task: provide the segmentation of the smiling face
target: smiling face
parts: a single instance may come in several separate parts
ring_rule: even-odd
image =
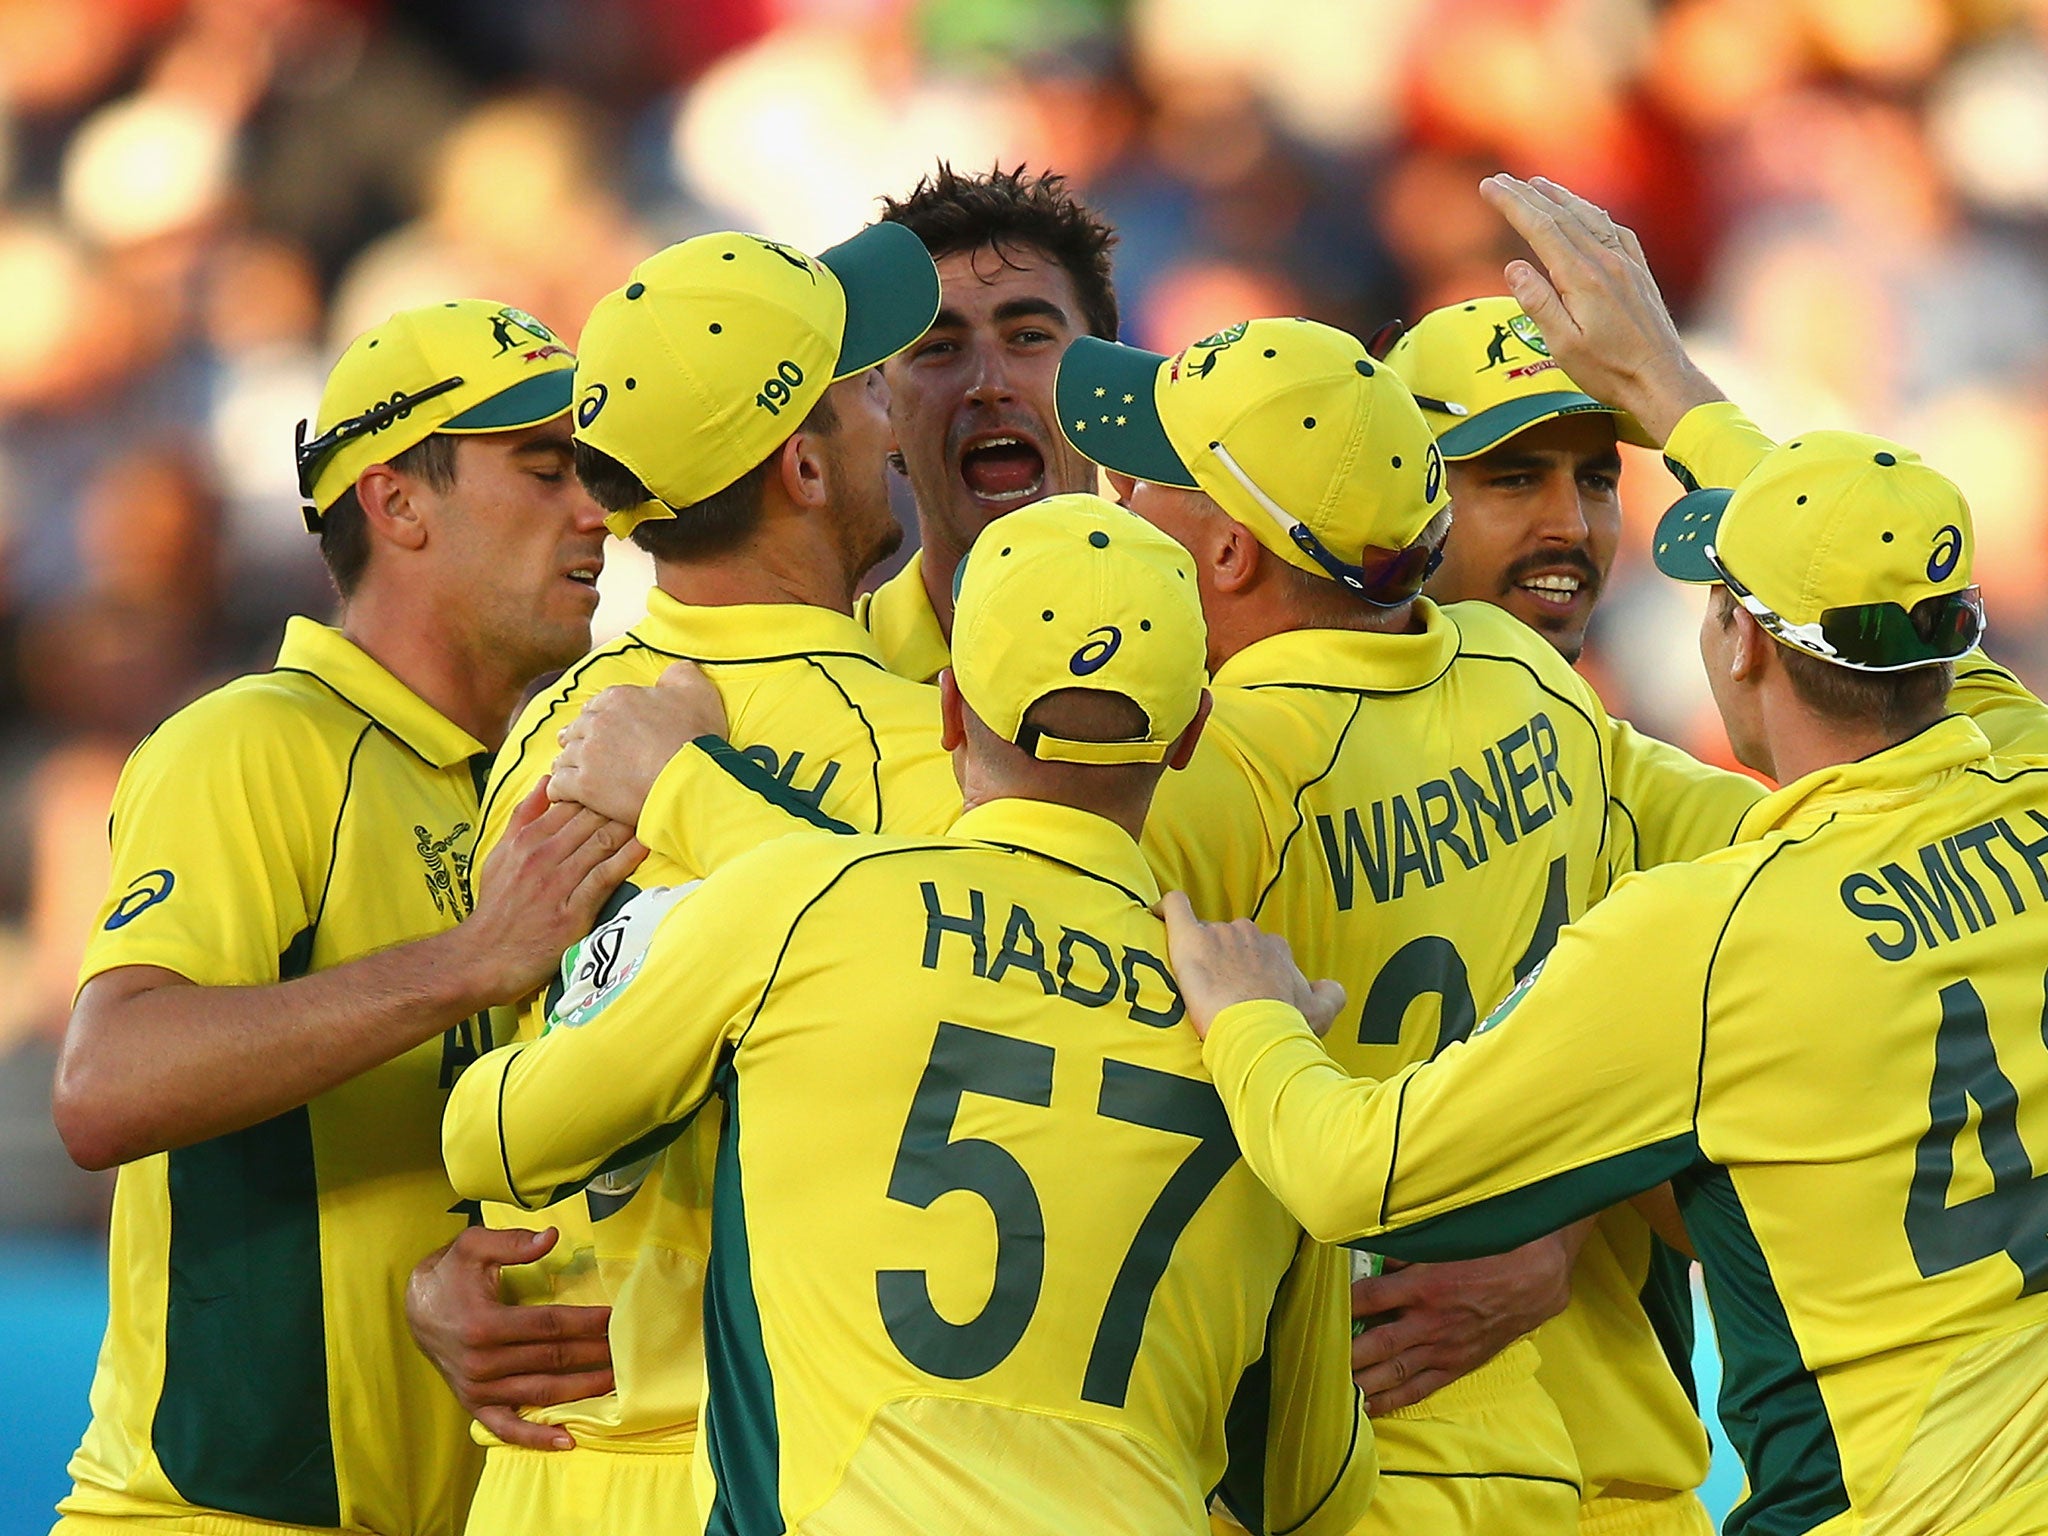
[[[1621,470],[1613,415],[1585,411],[1534,425],[1476,458],[1447,464],[1456,521],[1440,566],[1425,590],[1438,603],[1480,599],[1502,607],[1549,640],[1567,660],[1576,661],[1617,549],[1621,524],[1618,484]]]
[[[596,578],[603,565],[603,513],[582,489],[572,469],[570,420],[566,412],[548,423],[520,430],[458,437],[456,481],[445,493],[417,486],[431,532],[432,580],[447,603],[464,609],[472,645],[526,679],[565,666],[589,649],[591,620],[597,606]]]
[[[1065,269],[1032,246],[982,247],[938,258],[942,304],[933,326],[919,342],[884,366],[897,445],[915,497],[927,556],[950,572],[984,526],[1009,511],[1050,495],[1096,489],[1096,468],[1069,445],[1056,426],[1053,380],[1067,343],[1086,331],[1074,282]]]

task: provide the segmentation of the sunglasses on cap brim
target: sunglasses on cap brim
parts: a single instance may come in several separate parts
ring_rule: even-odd
[[[1878,673],[1899,671],[1957,659],[1979,648],[1984,631],[1985,617],[1980,587],[1973,585],[1931,600],[1939,604],[1930,630],[1924,635],[1908,609],[1893,601],[1839,606],[1823,610],[1817,622],[1795,625],[1760,600],[1731,573],[1711,543],[1702,552],[1737,602],[1773,637],[1794,648],[1849,669]]]
[[[1396,318],[1383,323],[1366,343],[1368,354],[1376,360],[1383,360],[1406,332],[1405,320]],[[1471,415],[1466,405],[1415,392],[1411,387],[1410,394],[1423,409],[1463,418]]]
[[[1413,600],[1441,563],[1449,524],[1449,508],[1435,516],[1418,539],[1399,549],[1367,547],[1356,565],[1342,560],[1307,527],[1272,500],[1235,461],[1220,443],[1209,445],[1219,462],[1296,546],[1333,579],[1370,606],[1395,609]],[[1432,536],[1440,522],[1444,530]]]
[[[417,406],[463,385],[464,379],[454,375],[412,393],[401,393],[368,411],[345,419],[310,441],[306,436],[310,423],[302,418],[295,429],[295,455],[299,489],[306,503],[302,511],[309,532],[319,533],[325,517],[313,503],[315,480],[319,466],[327,456],[350,440],[379,430],[410,414]]]

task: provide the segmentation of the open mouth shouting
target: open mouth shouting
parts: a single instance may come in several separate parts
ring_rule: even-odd
[[[956,460],[959,476],[973,498],[992,511],[1006,511],[1039,497],[1044,492],[1046,461],[1042,447],[1032,433],[1014,428],[979,432],[962,441]]]

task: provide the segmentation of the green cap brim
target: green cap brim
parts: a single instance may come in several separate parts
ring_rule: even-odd
[[[1699,584],[1718,583],[1723,579],[1705,554],[1707,546],[1715,542],[1719,526],[1733,493],[1729,488],[1714,488],[1696,490],[1676,500],[1659,521],[1653,539],[1653,560],[1660,573],[1683,582]]]
[[[1437,440],[1443,458],[1454,462],[1483,454],[1516,434],[1543,421],[1570,414],[1597,412],[1616,417],[1618,436],[1639,445],[1655,447],[1627,415],[1578,391],[1555,391],[1521,397],[1493,406],[1445,430]]]
[[[1055,391],[1061,430],[1074,448],[1100,466],[1144,481],[1196,490],[1200,485],[1169,438],[1158,413],[1155,390],[1160,367],[1168,361],[1164,355],[1091,337],[1081,337],[1070,345],[1059,363]]]
[[[818,255],[817,260],[838,278],[846,299],[846,319],[834,375],[835,382],[872,368],[911,345],[929,329],[939,308],[940,292],[937,270],[923,242],[905,225],[882,221]]]
[[[565,367],[527,378],[438,425],[434,430],[444,432],[486,432],[518,429],[546,422],[568,410],[573,398],[574,367]]]

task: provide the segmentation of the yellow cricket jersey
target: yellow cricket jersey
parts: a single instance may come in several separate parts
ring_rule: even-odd
[[[691,893],[649,889],[634,902],[658,907],[651,944],[556,1019],[545,1037],[489,1056],[456,1093],[449,1124],[489,1124],[490,1136],[451,1135],[445,1148],[456,1185],[480,1199],[537,1206],[592,1177],[635,1165],[722,1103],[705,1314],[707,1380],[697,1498],[710,1533],[936,1531],[1193,1533],[1207,1530],[1206,1500],[1219,1483],[1252,1531],[1346,1532],[1371,1497],[1373,1439],[1349,1376],[1346,1269],[1305,1235],[1240,1162],[1169,972],[1153,877],[1133,840],[1110,822],[1063,806],[1000,800],[962,815],[947,842],[872,836],[782,838],[714,874]]]
[[[872,637],[877,653],[892,672],[916,682],[934,682],[939,672],[950,665],[949,639],[941,628],[923,580],[922,550],[913,553],[903,570],[856,600],[855,619]]]
[[[1886,752],[1811,774],[1761,801],[1728,851],[1632,877],[1561,938],[1547,966],[1468,1042],[1384,1083],[1353,1082],[1284,1006],[1245,1004],[1221,1016],[1205,1050],[1250,1162],[1319,1237],[1360,1238],[1410,1257],[1447,1257],[1500,1249],[1669,1178],[1703,1266],[1726,1365],[1721,1417],[1746,1464],[1752,1494],[1729,1519],[1729,1532],[2035,1533],[2048,1525],[2048,1174],[2048,1044],[2042,1033],[2048,948],[2048,758],[1996,758],[1973,722],[1952,716]]]
[[[593,695],[609,686],[651,684],[678,659],[698,661],[721,694],[740,753],[710,741],[687,749],[692,760],[711,755],[750,810],[763,807],[755,790],[773,795],[778,809],[760,822],[717,827],[693,846],[665,841],[614,901],[620,904],[639,887],[692,881],[754,842],[791,830],[790,811],[865,830],[943,831],[959,808],[950,762],[937,749],[936,695],[884,671],[866,634],[847,615],[799,604],[686,606],[656,588],[643,621],[589,656],[531,702],[513,729],[486,791],[479,859],[501,836],[513,809],[548,770],[559,748],[558,734]],[[558,1244],[539,1263],[505,1271],[509,1294],[526,1301],[608,1305],[617,1390],[609,1396],[529,1412],[608,1449],[689,1450],[702,1386],[701,1300],[717,1130],[715,1113],[661,1158],[658,1170],[584,1189],[542,1211],[487,1205],[490,1224],[559,1228]],[[446,1134],[451,1147],[494,1142],[495,1126],[465,1115],[460,1101],[450,1111]],[[547,999],[534,999],[520,1018],[501,1011],[498,1039],[534,1038],[544,1023]],[[579,968],[599,969],[599,955],[579,949],[566,968],[571,984]]]
[[[438,1131],[447,1090],[475,1053],[484,1024],[474,1020],[266,1123],[123,1166],[117,1179],[110,1243],[110,1320],[92,1393],[93,1421],[70,1468],[76,1486],[59,1508],[69,1515],[149,1518],[210,1509],[248,1518],[207,1529],[343,1528],[390,1533],[458,1532],[480,1465],[462,1411],[408,1336],[401,1300],[413,1264],[464,1226],[439,1158]],[[121,777],[111,820],[113,886],[87,948],[80,982],[123,966],[165,967],[204,987],[273,985],[451,927],[469,910],[469,855],[487,752],[336,631],[293,618],[273,672],[240,678],[177,713],[137,749]]]

